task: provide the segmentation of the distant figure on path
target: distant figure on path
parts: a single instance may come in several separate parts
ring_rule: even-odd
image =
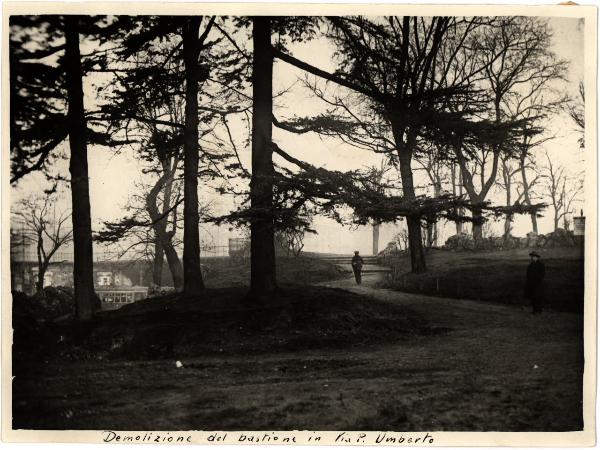
[[[359,251],[355,251],[351,263],[354,274],[356,281],[357,284],[361,284],[361,272],[364,262],[362,258],[359,254]]]
[[[540,260],[540,255],[535,252],[530,252],[531,261],[527,269],[527,274],[525,294],[532,301],[533,314],[541,314],[543,307],[543,282],[545,274],[545,265]]]

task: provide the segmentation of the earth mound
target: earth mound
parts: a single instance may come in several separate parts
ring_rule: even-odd
[[[248,300],[246,288],[208,289],[202,298],[189,298],[176,294],[140,301],[117,310],[100,313],[92,323],[82,324],[75,322],[47,322],[28,327],[28,339],[15,340],[15,353],[41,357],[52,355],[66,360],[113,359],[135,360],[185,357],[224,353],[257,353],[322,348],[339,348],[400,340],[416,335],[427,335],[444,331],[431,328],[422,316],[405,307],[384,302],[342,290],[312,286],[286,287],[274,294],[268,301],[258,303]],[[24,335],[16,332],[15,337]]]

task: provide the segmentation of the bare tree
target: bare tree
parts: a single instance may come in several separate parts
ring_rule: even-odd
[[[183,289],[183,273],[181,261],[178,254],[178,249],[181,244],[181,232],[183,228],[183,219],[180,209],[182,202],[182,189],[181,180],[174,179],[177,168],[178,158],[173,158],[156,180],[149,184],[139,183],[135,186],[138,193],[131,195],[125,209],[128,215],[116,221],[105,221],[103,229],[95,235],[95,239],[107,245],[119,244],[118,258],[126,255],[130,258],[147,260],[152,261],[152,281],[155,286],[162,286],[163,267],[165,258],[170,272],[174,287],[179,291]],[[209,206],[202,203],[199,207],[201,215],[208,214]]]
[[[579,197],[583,189],[583,184],[567,174],[564,166],[554,163],[548,152],[546,152],[547,165],[543,176],[546,180],[545,186],[547,190],[546,195],[550,202],[553,208],[553,220],[554,230],[558,229],[562,218],[565,230],[569,228],[569,221],[568,216],[574,212],[574,203],[579,201]]]
[[[537,184],[540,178],[533,163],[528,163],[525,159],[521,164],[521,159],[516,165],[509,154],[501,158],[501,178],[497,181],[498,187],[505,191],[505,203],[507,207],[519,205],[522,202],[531,207],[532,194],[534,186]],[[505,217],[504,228],[504,238],[508,238],[512,231],[512,222],[515,214],[508,212]],[[525,183],[519,181],[516,177],[527,169],[531,169],[534,173],[534,177],[530,179],[525,178]],[[533,231],[537,234],[537,213],[532,212]],[[516,198],[513,194],[516,188]]]
[[[304,247],[305,230],[300,228],[288,228],[275,231],[275,238],[281,247],[281,248],[285,250],[288,256],[299,257]]]
[[[394,236],[393,240],[397,243],[400,250],[407,250],[408,248],[408,229],[404,228]]]
[[[424,142],[420,143],[421,150],[415,159],[427,176],[431,187],[431,193],[433,198],[439,198],[443,191],[444,184],[447,180],[447,172],[452,169],[451,164],[446,157],[447,151],[441,144]],[[425,246],[428,248],[438,245],[438,239],[439,229],[437,219],[425,218],[426,235]]]
[[[72,240],[72,230],[67,227],[71,216],[70,212],[56,211],[55,199],[49,196],[33,196],[22,200],[15,205],[12,215],[20,218],[24,226],[24,230],[29,236],[29,240],[35,244],[37,257],[38,269],[36,289],[37,294],[43,295],[44,277],[55,253],[65,244]]]
[[[383,194],[390,187],[391,183],[389,178],[387,175],[392,168],[389,163],[384,160],[382,160],[379,166],[372,166],[367,168],[367,174],[366,176],[368,187],[374,191]],[[374,220],[372,224],[372,251],[375,256],[379,253],[379,247],[380,221]]]
[[[578,141],[582,150],[585,146],[585,141],[584,137],[585,131],[585,97],[584,84],[580,80],[578,88],[578,95],[576,98],[570,99],[570,101],[566,103],[568,113],[571,118],[577,127],[577,128],[580,133],[580,137]]]
[[[476,55],[486,61],[486,80],[483,85],[490,95],[490,118],[497,123],[508,120],[515,122],[520,120],[525,125],[532,116],[523,116],[523,110],[517,115],[511,114],[507,105],[523,90],[523,86],[533,86],[529,94],[520,97],[516,104],[526,102],[529,97],[539,91],[540,86],[555,78],[560,78],[566,65],[564,61],[558,60],[551,50],[551,34],[547,23],[539,18],[521,17],[503,18],[501,23],[493,32],[481,36]],[[456,146],[456,155],[462,174],[464,186],[471,201],[475,204],[484,202],[496,182],[502,155],[510,155],[514,150],[509,142],[501,141],[491,145],[477,146],[471,149],[471,159],[463,146]],[[473,225],[473,235],[476,240],[482,237],[481,220],[474,220]],[[472,212],[475,218],[481,216],[481,211],[476,208]],[[523,135],[527,135],[527,130],[523,130]],[[512,177],[511,173],[507,171],[506,175]],[[532,148],[529,142],[526,149]]]
[[[558,61],[555,65],[540,73],[508,96],[505,102],[506,114],[515,119],[524,119],[520,140],[517,144],[514,152],[503,154],[503,172],[504,186],[511,185],[511,179],[513,175],[512,164],[513,159],[517,161],[517,169],[520,175],[520,186],[519,200],[523,200],[524,205],[531,207],[535,196],[533,189],[539,177],[534,151],[550,140],[554,138],[546,128],[550,117],[564,107],[568,100],[563,94],[554,89],[552,83],[558,80],[563,80],[566,67],[565,61]],[[530,214],[533,232],[538,233],[537,214],[534,210]],[[507,189],[507,202],[510,202],[510,193]],[[508,214],[507,220],[512,218]]]

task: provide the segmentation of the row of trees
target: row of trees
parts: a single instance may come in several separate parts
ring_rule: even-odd
[[[568,107],[576,122],[582,113],[581,105],[561,93],[568,63],[553,54],[549,24],[542,20],[518,17],[502,18],[385,18],[375,21],[359,18],[328,18],[328,37],[337,45],[340,69],[331,75],[286,54],[277,54],[282,60],[350,90],[330,95],[315,81],[306,83],[307,87],[330,107],[326,120],[320,117],[312,121],[313,129],[335,135],[351,145],[384,154],[391,165],[399,170],[404,201],[415,200],[412,159],[416,160],[425,170],[431,181],[433,198],[442,198],[442,174],[451,174],[453,196],[464,189],[467,196],[474,238],[482,238],[483,214],[494,186],[503,186],[506,196],[506,206],[492,208],[491,213],[505,216],[505,235],[509,236],[514,213],[529,213],[533,231],[537,232],[537,218],[542,205],[533,203],[532,189],[537,180],[534,153],[549,139],[547,127],[552,116]],[[421,222],[435,224],[438,211],[415,208],[414,213],[406,214],[413,271],[425,270],[425,259],[422,251]],[[465,219],[463,206],[454,210],[458,225]],[[522,190],[514,200],[515,184]],[[331,116],[339,117],[339,122],[331,121]],[[561,203],[553,201],[553,206],[561,208]],[[307,125],[306,119],[297,122]],[[548,178],[552,178],[550,165]],[[551,197],[557,193],[550,189]]]
[[[248,225],[251,233],[251,297],[260,300],[276,289],[275,230],[306,230],[314,213],[328,214],[340,220],[339,208],[352,208],[355,223],[380,223],[406,217],[413,272],[426,270],[421,223],[435,223],[441,216],[459,223],[472,221],[475,238],[480,236],[485,213],[500,214],[530,213],[533,221],[539,209],[525,193],[522,204],[511,204],[511,177],[520,172],[524,193],[532,186],[526,179],[532,150],[543,143],[544,121],[566,101],[557,94],[554,83],[563,79],[566,65],[550,51],[551,34],[546,22],[534,18],[362,17],[316,17],[88,16],[10,16],[11,129],[12,183],[33,171],[42,171],[55,183],[66,179],[53,171],[62,143],[68,140],[74,248],[74,279],[78,318],[85,320],[93,316],[92,237],[87,162],[87,145],[104,145],[119,151],[132,148],[155,181],[133,199],[127,215],[117,222],[107,222],[96,239],[111,243],[150,231],[154,245],[155,277],[159,275],[165,257],[176,286],[187,295],[201,298],[204,286],[200,265],[200,214],[199,183],[216,184],[220,193],[245,196],[241,208],[227,215],[202,219]],[[398,172],[398,182],[388,186],[372,171],[337,172],[314,166],[294,157],[272,139],[272,126],[297,134],[313,132],[385,155],[387,164]],[[273,109],[273,67],[275,59],[307,72],[305,87],[328,106],[326,112],[312,117],[277,118]],[[334,45],[338,69],[331,73],[292,56],[291,43],[326,40]],[[243,168],[232,126],[246,123],[250,132],[251,168]],[[485,201],[501,170],[506,183],[507,205],[500,208]],[[419,195],[414,179],[414,160],[425,168],[434,186],[433,195]],[[444,192],[439,178],[448,170],[452,172],[453,193]],[[180,222],[183,230],[183,257],[180,263],[175,247]],[[94,93],[88,91],[88,79],[99,81]]]

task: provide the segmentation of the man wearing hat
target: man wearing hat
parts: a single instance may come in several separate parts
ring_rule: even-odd
[[[362,258],[359,254],[359,251],[355,251],[351,263],[355,278],[357,284],[361,284],[361,272],[364,262]]]
[[[526,287],[525,291],[526,297],[530,299],[532,303],[533,313],[536,314],[541,314],[543,305],[543,281],[545,274],[545,266],[540,260],[540,255],[534,251],[529,254],[531,261],[527,269]]]

